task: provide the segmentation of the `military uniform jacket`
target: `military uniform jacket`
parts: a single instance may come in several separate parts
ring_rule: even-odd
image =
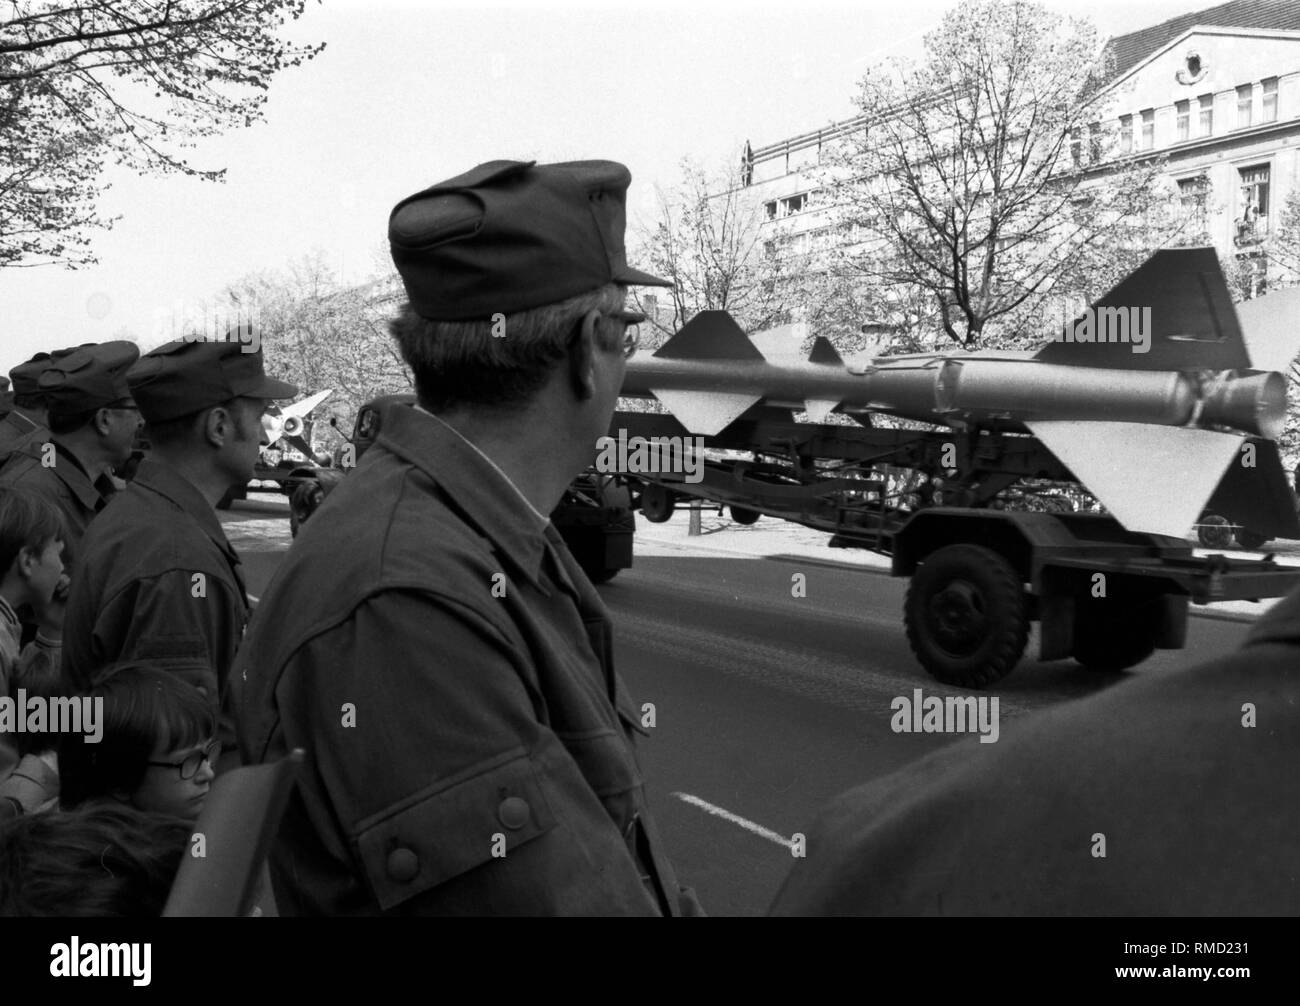
[[[0,465],[3,465],[10,456],[34,442],[42,442],[49,439],[50,433],[48,429],[32,420],[15,407],[0,420]]]
[[[79,692],[89,687],[94,674],[113,663],[130,659],[166,660],[218,702],[249,614],[238,557],[226,539],[213,507],[187,479],[154,460],[144,459],[133,482],[109,503],[91,526],[82,542],[80,566],[72,581],[64,627],[63,674],[65,685]],[[223,735],[233,746],[233,716],[224,717]]]
[[[278,905],[283,914],[677,914],[694,901],[683,900],[649,814],[632,742],[640,714],[612,666],[611,627],[606,609],[552,526],[540,520],[493,465],[440,420],[400,405],[389,410],[381,437],[306,526],[260,604],[238,658],[241,742],[245,761],[271,761],[300,746],[307,754],[271,861]]]
[[[836,798],[809,833],[806,858],[796,864],[772,907],[776,915],[1013,915],[1196,916],[1300,914],[1300,678],[1300,592],[1293,593],[1258,622],[1240,651],[1200,666],[1139,671],[1136,679],[1005,728],[996,744],[958,741],[907,768]]]
[[[52,454],[46,454],[44,442],[33,442],[11,456],[0,470],[0,485],[30,489],[58,507],[64,516],[68,530],[64,558],[70,576],[75,569],[80,543],[91,521],[117,492],[110,475],[103,473],[93,481],[72,453],[55,442],[51,442]],[[47,455],[53,464],[43,463]]]

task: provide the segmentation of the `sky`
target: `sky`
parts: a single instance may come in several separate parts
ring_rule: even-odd
[[[101,210],[121,220],[93,238],[99,264],[72,270],[56,266],[0,269],[0,373],[40,350],[130,335],[146,350],[170,337],[174,325],[239,278],[318,254],[341,281],[358,282],[385,272],[388,213],[400,199],[489,159],[556,161],[605,157],[626,163],[634,176],[628,202],[630,224],[652,218],[656,186],[672,188],[684,157],[715,169],[734,164],[746,139],[757,147],[852,116],[855,84],[867,67],[893,56],[914,57],[953,0],[860,1],[855,5],[766,7],[712,0],[643,6],[530,3],[468,9],[429,0],[326,0],[312,4],[287,38],[327,43],[322,55],[273,79],[265,121],[204,143],[188,159],[197,166],[228,169],[224,182],[112,172]],[[1103,35],[1120,34],[1213,4],[1204,0],[1046,0],[1050,10],[1092,18]]]

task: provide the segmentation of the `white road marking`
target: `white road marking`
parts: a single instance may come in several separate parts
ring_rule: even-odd
[[[750,832],[789,849],[794,849],[792,840],[758,824],[690,794],[675,792],[672,796],[701,809],[710,814],[721,818],[739,826]]]

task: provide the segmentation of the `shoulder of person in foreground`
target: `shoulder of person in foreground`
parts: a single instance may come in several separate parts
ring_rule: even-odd
[[[1294,815],[1278,814],[1278,808],[1300,806],[1300,779],[1291,768],[1300,756],[1300,680],[1295,674],[1298,595],[1258,627],[1243,650],[1197,667],[1138,671],[1136,679],[1008,726],[993,745],[961,740],[901,771],[843,794],[833,801],[810,832],[806,858],[795,865],[772,906],[772,914],[1144,915],[1293,914],[1300,912],[1300,848],[1294,841]]]
[[[307,749],[307,761],[281,837],[280,876],[315,879],[281,900],[311,911],[366,910],[420,914],[656,914],[634,860],[601,797],[640,791],[641,777],[611,710],[607,723],[592,721],[576,757],[547,722],[547,701],[525,649],[510,641],[467,601],[395,589],[369,598],[345,622],[300,646],[273,687],[241,711],[245,757],[260,762],[297,746]]]

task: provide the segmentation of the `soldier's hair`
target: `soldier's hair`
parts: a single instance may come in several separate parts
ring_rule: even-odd
[[[46,401],[41,393],[19,394],[15,393],[13,397],[13,404],[24,409],[41,409],[46,407]]]
[[[42,552],[54,540],[66,540],[67,535],[64,518],[59,509],[31,490],[12,487],[0,487],[0,577],[4,576],[13,566],[21,549],[25,548]]]
[[[147,421],[144,434],[153,445],[167,447],[183,444],[193,436],[197,436],[196,427],[199,420],[214,408],[221,407],[239,416],[239,398],[233,398],[203,408],[194,412],[162,422]]]
[[[494,325],[493,320],[439,321],[422,318],[407,303],[388,327],[413,375],[419,403],[430,412],[441,412],[463,405],[521,409],[537,392],[566,354],[576,326],[589,311],[613,312],[623,309],[627,287],[611,284],[557,303],[506,315]],[[602,345],[609,348],[615,335],[602,336]],[[598,331],[612,331],[612,326],[601,326]]]
[[[102,803],[81,808],[22,816],[0,827],[0,917],[147,917],[160,915],[192,832],[192,822],[119,804]]]
[[[49,411],[47,418],[47,426],[53,434],[62,435],[74,432],[90,424],[95,418],[100,409],[94,409],[69,413]]]
[[[87,694],[94,700],[102,698],[102,737],[98,743],[88,744],[81,733],[61,737],[59,749],[60,796],[62,806],[76,806],[91,800],[134,792],[142,783],[154,750],[168,751],[195,746],[213,737],[217,728],[214,703],[183,678],[180,669],[137,662],[115,666],[96,676],[96,683]]]

